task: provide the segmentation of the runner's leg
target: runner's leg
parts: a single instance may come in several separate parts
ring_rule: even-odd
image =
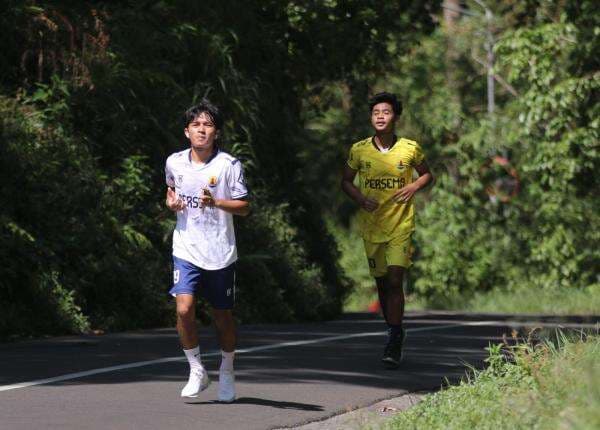
[[[226,309],[222,310],[218,309],[213,309],[213,316],[221,348],[224,352],[232,352],[235,350],[236,342],[236,329],[232,311],[231,309]]]
[[[387,287],[387,297],[386,295],[389,332],[389,340],[384,352],[382,360],[386,366],[393,368],[397,368],[402,360],[402,349],[405,338],[405,332],[402,326],[405,298],[404,300],[403,282],[404,268],[400,266],[393,266],[388,266]]]
[[[217,330],[222,351],[222,357],[219,372],[219,382],[218,397],[219,401],[229,403],[235,400],[236,394],[234,369],[233,365],[235,352],[236,338],[236,333],[235,322],[231,310],[215,310],[213,312],[214,319]]]
[[[202,391],[208,387],[209,383],[208,376],[201,362],[198,340],[197,326],[195,318],[195,297],[191,294],[178,294],[176,297],[177,321],[177,328],[182,346],[186,357],[190,366],[190,373],[188,382],[181,392],[181,396],[187,398],[195,398]]]
[[[183,349],[187,350],[195,348],[198,346],[198,337],[196,320],[195,315],[195,296],[191,294],[177,294],[176,299],[177,325],[177,329]]]
[[[225,268],[213,271],[205,271],[205,284],[206,292],[213,309],[213,317],[222,351],[222,359],[219,371],[219,379],[218,400],[227,403],[234,401],[236,396],[234,369],[233,365],[236,343],[236,328],[232,310],[234,306],[235,298],[235,263]]]
[[[404,268],[400,266],[388,266],[388,270],[386,290],[386,319],[390,325],[401,325],[403,320],[405,303],[405,298],[403,288]]]
[[[388,322],[387,313],[387,289],[388,289],[386,277],[382,276],[383,277],[374,277],[376,283],[379,301],[381,310],[385,321]]]

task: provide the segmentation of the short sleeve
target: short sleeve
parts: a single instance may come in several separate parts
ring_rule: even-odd
[[[169,160],[168,158],[165,164],[165,175],[166,183],[168,187],[175,187],[175,180],[174,175],[170,166]]]
[[[353,145],[350,150],[347,162],[347,165],[354,170],[358,170],[360,164],[359,162],[359,158],[357,154],[356,147]]]
[[[413,162],[413,166],[418,166],[422,164],[425,159],[425,156],[421,147],[419,144],[415,143],[414,147]]]
[[[228,185],[232,199],[242,199],[248,196],[249,193],[244,174],[242,165],[239,160],[235,159],[232,162],[231,166],[229,170],[228,181]]]

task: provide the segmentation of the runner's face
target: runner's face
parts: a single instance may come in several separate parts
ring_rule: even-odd
[[[202,113],[187,125],[184,131],[186,136],[190,141],[192,147],[196,149],[211,149],[218,132],[210,116],[206,113]]]
[[[392,105],[386,102],[382,102],[374,105],[371,113],[371,122],[376,131],[380,133],[390,133],[393,131],[395,116]]]

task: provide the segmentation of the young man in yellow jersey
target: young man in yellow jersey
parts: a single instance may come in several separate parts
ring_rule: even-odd
[[[352,146],[342,180],[342,190],[359,205],[359,224],[371,275],[375,278],[382,311],[389,328],[389,337],[382,360],[389,368],[397,368],[402,360],[402,347],[405,337],[402,321],[404,312],[404,295],[403,286],[404,272],[411,264],[411,235],[415,229],[413,195],[434,180],[420,146],[415,141],[398,137],[395,133],[395,122],[402,111],[402,106],[394,94],[383,92],[375,95],[369,102],[374,136],[357,142]],[[359,186],[353,185],[357,172],[359,176]],[[418,174],[418,178],[413,180],[413,171]]]

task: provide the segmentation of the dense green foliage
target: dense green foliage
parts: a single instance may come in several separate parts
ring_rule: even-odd
[[[463,381],[458,385],[427,396],[421,403],[396,417],[381,428],[389,429],[465,429],[469,428],[486,429],[508,428],[515,429],[549,429],[564,428],[591,429],[600,427],[600,394],[597,383],[600,373],[600,337],[594,336],[589,338],[569,340],[562,338],[557,346],[546,342],[536,346],[518,345],[509,352],[510,360],[504,355],[500,344],[489,347],[488,368],[482,372],[476,371],[472,378]]]
[[[322,214],[327,203],[316,199],[301,156],[307,146],[321,146],[304,131],[303,102],[333,82],[344,82],[365,97],[370,76],[383,70],[391,55],[386,46],[394,42],[397,54],[406,50],[433,27],[431,16],[439,1],[377,2],[364,0],[311,2],[295,1],[139,1],[135,2],[10,0],[0,6],[1,45],[0,68],[2,203],[0,210],[1,257],[0,280],[0,336],[71,332],[92,328],[119,329],[151,326],[170,322],[172,313],[166,292],[170,284],[169,254],[173,215],[164,209],[164,162],[168,155],[187,146],[179,118],[183,110],[205,95],[225,110],[225,148],[243,160],[253,193],[252,216],[238,221],[237,231],[240,254],[238,281],[239,299],[238,314],[243,320],[266,321],[327,318],[339,313],[348,285],[339,269],[336,245],[325,226]]]
[[[458,140],[444,145],[442,161],[450,169],[442,170],[439,185],[432,194],[432,203],[422,210],[420,240],[422,258],[417,266],[419,277],[415,284],[419,291],[435,296],[486,290],[501,286],[511,290],[524,287],[549,289],[566,288],[586,288],[598,283],[597,266],[599,259],[600,203],[595,196],[598,184],[593,172],[600,168],[598,104],[593,94],[598,92],[600,77],[598,72],[589,70],[597,60],[591,45],[582,50],[590,30],[577,26],[580,15],[570,15],[568,7],[520,29],[506,29],[497,43],[498,73],[504,73],[519,95],[507,99],[493,118],[466,125]],[[511,200],[489,199],[485,192],[486,179],[482,172],[486,157],[493,154],[507,155],[521,179],[520,193]]]
[[[598,53],[600,26],[597,2],[568,1],[559,3],[539,0],[527,2],[504,1],[492,4],[494,17],[491,24],[495,38],[496,110],[491,116],[486,110],[486,90],[485,69],[479,62],[483,57],[484,30],[489,25],[482,16],[465,15],[442,25],[431,35],[423,38],[419,46],[393,63],[389,74],[374,85],[374,89],[386,88],[400,93],[408,109],[398,125],[399,134],[421,141],[438,182],[431,191],[417,196],[418,205],[415,265],[411,275],[414,293],[428,300],[430,306],[464,306],[471,296],[498,288],[509,294],[521,290],[547,290],[546,296],[561,295],[552,290],[577,289],[585,296],[597,292],[600,255],[600,201],[597,197],[599,185],[594,173],[600,168],[598,88],[600,84]],[[335,105],[324,120],[317,118],[312,124],[313,130],[324,130],[332,140],[340,128],[353,126],[344,110]],[[519,177],[520,187],[512,198],[502,188],[515,179],[509,172]],[[346,221],[352,213],[342,201],[335,207]],[[475,2],[465,2],[469,13],[484,12]],[[505,168],[493,161],[493,157],[502,157],[510,162]],[[346,150],[332,144],[338,158],[343,159]],[[364,131],[354,126],[357,138]]]
[[[164,207],[163,163],[169,154],[187,147],[179,117],[185,108],[206,95],[223,108],[225,115],[225,148],[243,161],[253,194],[253,214],[236,222],[240,253],[238,314],[243,320],[268,321],[327,318],[338,313],[353,281],[370,289],[360,242],[345,234],[357,209],[339,190],[339,175],[351,143],[370,133],[366,100],[370,93],[383,89],[399,92],[406,108],[398,126],[399,134],[421,141],[438,181],[435,188],[417,196],[418,212],[415,264],[410,283],[411,295],[434,306],[454,305],[500,287],[506,293],[543,288],[552,297],[558,289],[576,289],[584,295],[597,292],[600,228],[598,190],[598,59],[599,15],[596,1],[505,0],[489,4],[494,16],[487,21],[478,2],[448,2],[470,13],[443,19],[439,1],[376,2],[371,0],[334,1],[148,0],[134,2],[10,0],[0,4],[0,167],[3,177],[0,211],[0,336],[74,332],[90,328],[117,329],[151,326],[173,322],[168,298],[170,239],[174,218]],[[486,113],[484,28],[493,32],[495,40],[495,113]],[[521,185],[510,198],[504,190],[517,175]],[[510,161],[506,167],[491,160],[495,155]]]

